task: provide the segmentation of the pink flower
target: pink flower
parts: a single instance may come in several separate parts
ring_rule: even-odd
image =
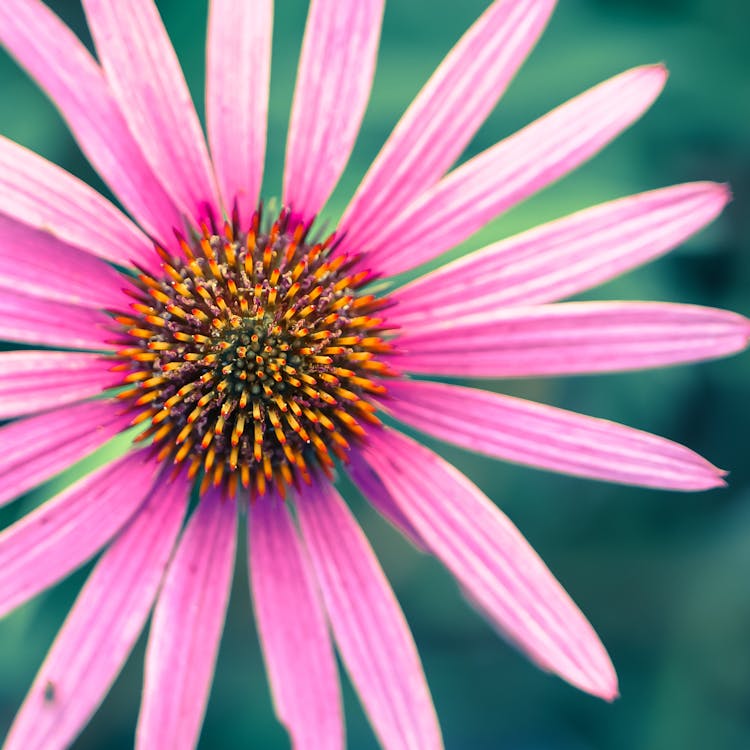
[[[0,38],[55,102],[86,155],[136,223],[72,175],[6,139],[0,140],[0,337],[45,348],[0,353],[0,418],[21,418],[0,429],[1,503],[12,501],[137,424],[142,444],[85,477],[0,534],[0,613],[5,615],[103,550],[12,726],[6,748],[64,747],[81,731],[117,675],[153,609],[136,743],[139,748],[187,748],[198,742],[233,574],[238,509],[248,511],[250,574],[255,611],[276,709],[298,748],[335,748],[344,745],[339,688],[331,635],[384,748],[441,747],[439,727],[417,653],[403,615],[365,537],[331,481],[334,464],[344,467],[372,503],[417,546],[441,559],[480,610],[539,665],[607,701],[618,694],[614,670],[594,631],[510,521],[466,478],[432,452],[378,421],[379,410],[429,435],[499,458],[590,478],[678,490],[703,490],[722,485],[721,472],[685,447],[630,428],[485,391],[413,379],[409,375],[512,377],[627,370],[725,356],[747,346],[749,321],[728,312],[673,303],[557,302],[667,252],[717,217],[730,196],[724,186],[707,183],[686,184],[611,202],[499,242],[382,296],[369,281],[414,268],[464,240],[494,217],[590,158],[650,106],[666,82],[662,66],[635,68],[597,86],[448,173],[542,32],[554,0],[507,0],[493,3],[450,53],[400,121],[356,193],[333,236],[321,237],[314,224],[345,167],[366,108],[376,61],[383,0],[312,0],[288,137],[281,214],[267,217],[257,210],[264,158],[272,21],[272,0],[211,0],[208,37],[206,142],[173,50],[152,1],[83,0],[100,63],[39,0],[2,0]],[[182,529],[192,483],[200,485],[200,501]]]

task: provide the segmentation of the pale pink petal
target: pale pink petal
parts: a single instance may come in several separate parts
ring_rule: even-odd
[[[178,481],[173,483],[157,482],[147,500],[101,558],[78,597],[37,675],[22,707],[17,715],[4,746],[5,750],[40,750],[53,747],[67,747],[90,719],[120,671],[145,625],[184,516],[189,492],[186,482]]]
[[[659,437],[614,423],[495,393],[439,383],[412,381],[395,381],[389,384],[389,398],[383,405],[397,419],[433,436],[471,450],[506,460],[579,476],[650,487],[690,491],[703,490],[724,485],[722,472],[688,448]]]
[[[74,484],[0,533],[0,617],[66,576],[96,554],[129,519],[136,511],[151,488],[156,465],[141,452],[136,452],[102,467]]]
[[[382,482],[366,461],[362,459],[358,452],[354,451],[350,454],[346,468],[347,474],[369,502],[377,509],[380,514],[420,550],[425,551],[424,541],[419,538],[418,534],[383,485]]]
[[[62,242],[89,252],[114,263],[125,264],[132,260],[152,266],[157,257],[148,238],[117,209],[91,187],[50,162],[0,135],[0,212],[13,219],[48,233]]]
[[[609,372],[665,366],[727,356],[745,348],[750,338],[750,321],[740,315],[712,308],[666,303],[632,302],[574,302],[496,311],[492,313],[461,316],[444,315],[440,307],[433,311],[430,320],[410,327],[397,343],[404,353],[397,362],[406,371],[460,377],[512,377]]]
[[[108,316],[99,310],[58,302],[51,301],[38,297],[31,296],[8,289],[0,289],[0,339],[27,344],[57,347],[101,350],[108,347],[107,340],[113,338],[108,328],[112,322]]]
[[[236,203],[242,225],[247,226],[258,202],[264,167],[269,96],[273,8],[273,0],[211,0],[208,25],[206,115],[211,153],[224,206],[231,211]]]
[[[296,504],[302,534],[318,579],[340,654],[360,697],[376,734],[385,750],[408,748],[415,750],[432,750],[443,747],[440,731],[417,651],[402,612],[367,540],[340,496],[329,483],[307,488]]]
[[[249,525],[249,571],[257,626],[277,714],[289,733],[295,750],[333,750],[344,747],[342,708],[337,669],[327,625],[313,577],[286,504],[273,497],[265,497],[252,504]]]
[[[177,206],[197,221],[205,219],[208,209],[220,209],[205,139],[178,60],[153,0],[143,0],[133,3],[112,2],[108,0],[82,0],[97,51],[112,91],[129,126],[149,164]]]
[[[106,400],[68,406],[5,425],[0,430],[0,506],[5,504],[63,471],[95,451],[128,426],[132,417],[118,413],[119,404]]]
[[[645,193],[597,206],[531,230],[473,253],[419,279],[394,293],[391,297],[399,303],[392,311],[392,321],[403,326],[430,317],[435,306],[464,314],[486,312],[502,307],[547,303],[583,291],[613,278],[674,248],[717,217],[731,196],[725,186],[712,183],[691,183]]]
[[[191,748],[197,745],[212,680],[230,592],[235,559],[237,514],[236,501],[224,499],[219,491],[210,491],[202,497],[185,530],[169,568],[155,608],[146,654],[143,696],[136,734],[136,747],[140,750],[160,750],[164,748]]]
[[[402,209],[434,184],[458,158],[499,99],[542,32],[555,5],[554,0],[496,0],[467,32],[444,60],[401,119],[361,184],[341,223],[346,236],[344,247],[358,251],[361,244],[369,242],[400,213]]]
[[[112,362],[95,354],[71,352],[23,350],[0,352],[0,419],[7,419],[61,406],[97,395],[107,388],[118,385],[122,380],[122,373],[111,372]]]
[[[338,0],[312,0],[310,7],[300,60],[288,137],[284,177],[283,202],[305,221],[311,220],[320,210],[332,192],[344,169],[351,153],[368,101],[375,71],[384,0],[359,0],[355,2],[342,2]]]
[[[114,306],[119,296],[124,308],[130,301],[120,292],[126,284],[124,277],[110,266],[97,258],[60,241],[45,230],[38,230],[0,214],[0,291],[7,289],[38,297],[88,307],[102,308]]]
[[[378,235],[357,245],[357,249],[390,274],[399,273],[429,260],[463,241],[501,213],[585,162],[643,114],[651,105],[663,88],[667,75],[663,66],[647,66],[628,71],[586,92],[461,166],[426,193],[419,197]]]
[[[436,556],[440,558],[470,596],[508,638],[542,667],[556,673],[577,687],[608,700],[617,696],[617,679],[609,658],[591,626],[510,520],[472,483],[452,466],[424,447],[404,436],[390,431],[373,432],[364,454],[395,500]]]
[[[80,41],[60,19],[38,0],[4,0],[0,5],[0,41],[45,91],[59,109],[86,156],[124,205],[149,234],[167,243],[172,241],[172,227],[181,227],[181,217],[146,162],[127,125],[98,65]]]

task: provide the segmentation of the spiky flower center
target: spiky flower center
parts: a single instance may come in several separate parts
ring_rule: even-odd
[[[142,270],[134,281],[132,312],[116,316],[123,338],[117,357],[128,388],[118,396],[138,412],[133,421],[149,425],[137,440],[151,440],[159,458],[186,466],[191,477],[203,472],[202,487],[223,485],[233,495],[240,483],[262,496],[272,484],[282,493],[300,478],[308,482],[314,464],[330,474],[334,456],[344,459],[352,441],[364,437],[363,423],[379,424],[371,397],[386,392],[382,380],[393,373],[376,356],[391,349],[384,337],[384,321],[376,315],[387,302],[360,290],[370,279],[369,271],[355,271],[355,260],[335,252],[334,237],[313,244],[304,225],[291,228],[288,212],[284,212],[265,232],[258,212],[247,232],[228,222],[221,233],[207,226],[188,239],[180,238],[184,258],[170,255],[160,248],[162,276]]]

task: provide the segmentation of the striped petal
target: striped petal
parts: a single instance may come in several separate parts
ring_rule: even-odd
[[[118,406],[110,401],[95,401],[65,407],[5,425],[0,430],[0,473],[4,479],[0,487],[0,507],[53,477],[95,451],[128,426],[131,416],[118,414]]]
[[[236,203],[242,226],[247,226],[257,205],[262,181],[265,154],[270,76],[273,0],[210,0],[207,52],[207,124],[211,153],[224,206],[230,211]]]
[[[361,0],[349,3],[338,0],[312,0],[303,43],[289,129],[283,190],[284,204],[290,206],[305,221],[309,221],[320,211],[342,174],[350,155],[369,99],[375,68],[384,4],[384,0]]]
[[[60,111],[87,158],[127,209],[150,235],[168,244],[172,239],[172,228],[181,226],[180,215],[154,175],[130,131],[99,67],[86,48],[64,23],[39,0],[4,0],[0,5],[0,42],[48,95]]]
[[[113,363],[94,354],[66,352],[23,350],[0,352],[0,419],[7,419],[58,407],[97,395],[103,390],[116,385],[122,381],[122,374],[109,371]]]
[[[342,219],[341,228],[354,250],[369,242],[398,215],[402,208],[432,186],[458,158],[495,105],[541,34],[554,7],[554,0],[496,0],[467,32],[445,59],[403,116],[364,179]]]
[[[92,188],[50,162],[0,135],[0,211],[12,219],[47,233],[64,243],[89,252],[113,263],[125,264],[133,260],[153,268],[156,256],[151,243],[145,235],[116,208]]]
[[[134,514],[150,490],[156,465],[146,459],[141,451],[104,466],[84,478],[0,533],[0,618],[66,576],[96,554]]]
[[[237,511],[235,501],[223,499],[217,490],[203,496],[188,524],[169,567],[154,613],[146,654],[143,695],[136,733],[136,749],[143,750],[167,748],[191,748],[197,745],[212,680],[232,582],[236,544]]]
[[[416,200],[378,236],[359,245],[360,252],[366,253],[378,267],[387,269],[389,274],[398,273],[430,260],[463,241],[501,213],[585,162],[643,114],[651,105],[663,88],[668,74],[662,66],[647,66],[626,72],[588,91],[461,166]]]
[[[110,266],[90,254],[77,249],[60,241],[43,230],[38,230],[0,215],[0,290],[14,290],[28,295],[86,307],[102,308],[114,306],[118,297],[122,297],[123,308],[129,301],[120,293],[124,285],[124,278]]]
[[[330,484],[322,484],[305,491],[296,506],[303,537],[317,576],[339,650],[381,744],[387,750],[410,748],[414,750],[434,750],[442,747],[440,731],[419,658],[405,619],[368,542],[342,499]]]
[[[385,488],[377,475],[358,453],[353,451],[350,455],[346,468],[347,474],[365,497],[392,526],[402,533],[414,546],[423,551],[425,550],[424,542],[420,539],[416,530],[411,524]]]
[[[541,667],[554,672],[581,689],[608,700],[617,696],[617,680],[610,660],[591,626],[510,520],[474,485],[458,471],[423,446],[393,431],[373,432],[365,452],[366,459],[378,473],[387,489],[436,556],[441,559],[463,588],[504,634]]]
[[[21,343],[57,347],[100,350],[108,347],[106,341],[113,335],[107,331],[112,319],[98,310],[60,302],[49,301],[39,297],[31,296],[8,289],[3,289],[0,295],[0,339]]]
[[[389,387],[388,411],[399,420],[433,436],[467,449],[502,459],[559,472],[608,481],[673,490],[694,491],[723,486],[722,472],[691,450],[671,441],[614,423],[495,393],[444,384],[414,381],[394,381]]]
[[[256,620],[277,714],[287,729],[296,750],[331,750],[344,747],[342,708],[336,664],[325,618],[305,554],[301,546],[286,504],[270,497],[262,499],[251,506],[249,549],[249,569]]]
[[[108,0],[82,0],[97,51],[111,88],[131,131],[136,138],[146,159],[177,206],[197,222],[207,217],[207,211],[220,209],[207,149],[201,126],[177,58],[153,0],[142,0],[136,3],[121,3]]]
[[[4,750],[40,750],[53,747],[67,747],[87,723],[110,688],[135,644],[148,617],[185,513],[189,489],[185,482],[157,483],[145,503],[107,551],[94,569],[55,640],[12,726]]]
[[[542,226],[475,252],[417,280],[391,295],[399,303],[392,313],[393,321],[402,326],[431,317],[435,305],[462,314],[486,313],[501,307],[539,304],[555,301],[586,290],[624,273],[676,247],[716,218],[731,197],[726,186],[710,183],[692,183],[654,191],[603,204]]]
[[[515,377],[608,372],[666,366],[726,356],[745,349],[750,338],[750,321],[737,314],[705,307],[664,303],[632,302],[574,302],[497,311],[488,315],[444,316],[441,309],[434,311],[431,320],[420,325],[412,325],[397,342],[404,353],[397,362],[405,371],[461,377]]]

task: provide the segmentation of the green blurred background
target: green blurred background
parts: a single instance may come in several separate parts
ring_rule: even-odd
[[[351,500],[400,599],[417,640],[449,749],[739,750],[750,747],[750,468],[748,447],[750,355],[727,361],[660,371],[596,377],[488,384],[493,388],[626,423],[684,442],[731,471],[730,489],[694,496],[610,486],[502,464],[443,446],[437,448],[471,476],[519,526],[592,621],[608,647],[620,675],[622,697],[613,705],[602,704],[536,669],[505,644],[465,602],[441,565],[413,550],[356,496]],[[665,60],[672,73],[666,92],[642,121],[588,165],[495,222],[454,254],[583,207],[638,191],[700,178],[731,182],[736,200],[717,223],[671,256],[592,292],[590,298],[654,299],[711,304],[750,314],[750,54],[748,48],[750,5],[746,0],[563,0],[539,46],[470,147],[470,156],[593,84],[634,65]],[[485,8],[488,0],[389,0],[373,96],[352,161],[327,213],[334,221],[402,111],[459,35]],[[288,739],[274,718],[250,612],[246,570],[241,558],[201,742],[203,748],[288,748]],[[88,567],[0,623],[0,734],[5,731],[86,574]],[[103,189],[49,102],[6,56],[0,57],[0,130]],[[306,0],[277,0],[269,150],[264,196],[279,194],[286,125],[306,7]],[[136,652],[75,748],[130,748],[138,709],[144,641]],[[162,0],[158,4],[184,66],[198,106],[202,111],[206,0]],[[375,741],[349,684],[344,686],[350,748],[374,748]],[[7,525],[56,489],[55,482],[4,510],[0,522]],[[49,3],[89,42],[78,0],[56,0]]]

